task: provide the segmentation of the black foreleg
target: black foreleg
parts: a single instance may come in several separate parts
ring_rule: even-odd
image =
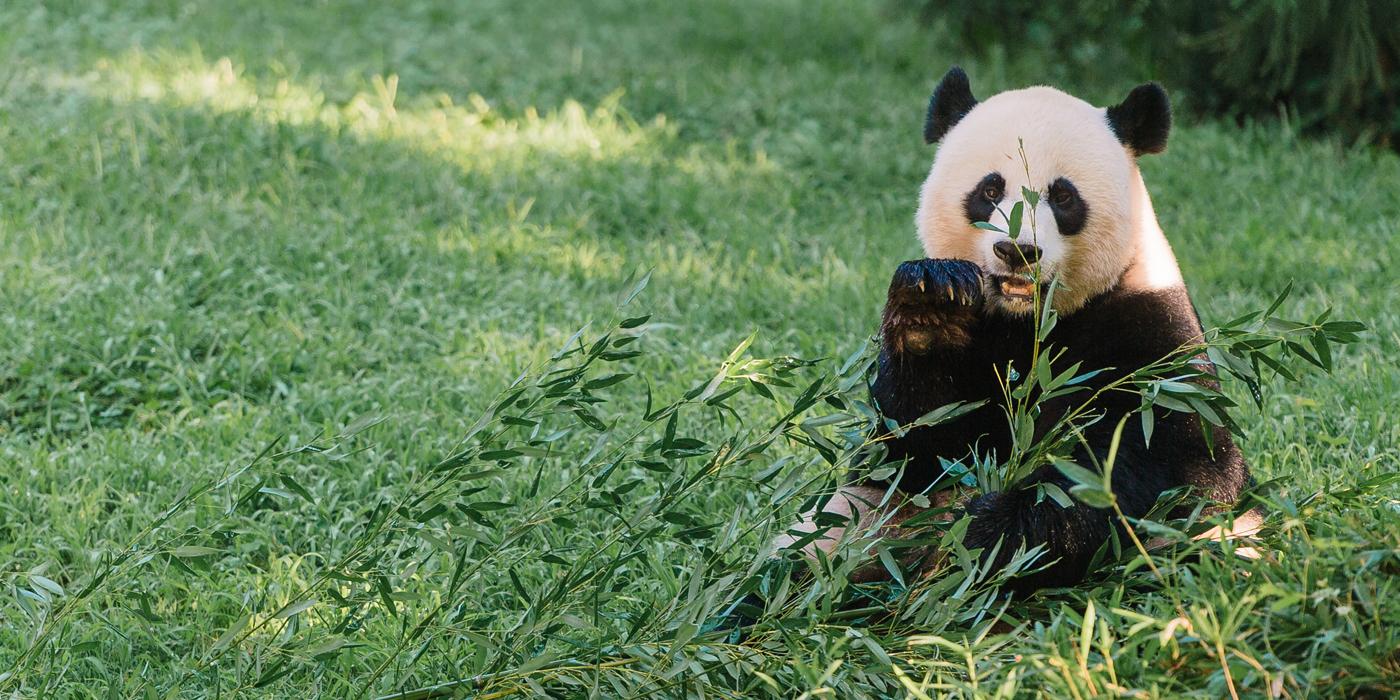
[[[1038,492],[1037,484],[1050,482],[1069,494],[1074,483],[1053,467],[1044,467],[1027,483],[1015,491],[985,494],[968,502],[965,510],[973,519],[963,542],[969,549],[981,548],[984,561],[990,557],[993,571],[1004,567],[1018,551],[1043,546],[1044,552],[1036,562],[1037,571],[1012,579],[1005,588],[1016,592],[1028,592],[1041,588],[1073,585],[1084,578],[1096,553],[1112,535],[1123,535],[1121,523],[1112,508],[1097,508],[1076,502],[1066,508]],[[1153,463],[1140,441],[1126,437],[1117,457],[1111,484],[1117,507],[1129,518],[1140,518],[1150,510],[1162,492],[1171,486],[1169,471]],[[1074,460],[1082,465],[1092,464],[1083,451]],[[1107,450],[1096,450],[1101,463]]]
[[[871,395],[882,416],[905,427],[931,411],[949,403],[988,399],[995,389],[990,363],[977,340],[982,305],[981,272],[975,264],[960,260],[917,260],[900,264],[891,283],[881,326],[881,353]],[[990,405],[946,423],[916,428],[898,436],[883,426],[876,434],[888,448],[887,462],[908,461],[899,485],[905,493],[920,493],[939,477],[938,458],[959,459],[967,455],[978,438],[997,429],[999,413]]]

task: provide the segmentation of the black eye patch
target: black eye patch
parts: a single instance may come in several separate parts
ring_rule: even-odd
[[[1055,218],[1060,235],[1074,235],[1081,231],[1086,223],[1088,212],[1087,203],[1080,197],[1076,187],[1067,179],[1062,177],[1055,180],[1048,189],[1048,200]]]
[[[984,177],[965,197],[964,202],[965,214],[970,222],[988,222],[995,209],[996,203],[1002,199],[1005,191],[1005,180],[998,172],[992,172]]]

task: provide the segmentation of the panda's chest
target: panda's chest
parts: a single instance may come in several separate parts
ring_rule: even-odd
[[[1059,317],[1056,324],[1039,346],[1035,345],[1035,328],[1028,319],[986,318],[979,356],[990,362],[985,369],[989,383],[1035,384],[1031,396],[1042,396],[1044,384],[1052,378],[1074,378],[1075,391],[1041,400],[1036,407],[1037,433],[1043,434],[1070,412],[1081,408],[1110,417],[1105,423],[1111,430],[1117,415],[1137,409],[1141,402],[1134,391],[1098,391],[1172,355],[1201,334],[1198,320],[1184,288],[1145,292],[1115,289],[1089,302],[1077,312]],[[1009,392],[999,387],[992,390],[991,401],[1002,404]]]

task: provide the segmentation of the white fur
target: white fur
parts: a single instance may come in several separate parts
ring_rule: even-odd
[[[1233,550],[1238,557],[1249,559],[1263,559],[1263,550],[1255,546],[1264,527],[1262,515],[1257,510],[1251,510],[1237,517],[1230,522],[1228,527],[1216,526],[1191,538],[1198,541],[1207,540],[1223,543],[1227,540],[1234,541]],[[1149,549],[1159,549],[1171,544],[1171,540],[1163,538],[1152,538],[1144,545]]]
[[[802,552],[809,559],[816,560],[818,550],[828,557],[843,549],[845,554],[858,557],[862,562],[851,575],[851,580],[859,582],[877,580],[885,576],[883,566],[873,559],[873,548],[880,540],[901,538],[901,524],[923,510],[910,502],[906,496],[890,489],[866,485],[849,484],[839,488],[823,506],[822,511],[840,516],[850,522],[849,527],[832,527],[803,547]],[[803,514],[800,522],[774,541],[775,550],[790,547],[803,536],[816,531],[815,510]],[[945,490],[931,495],[932,507],[947,507],[955,494]],[[904,563],[914,563],[928,552],[921,550],[905,553]],[[946,514],[940,517],[945,521],[950,518]]]
[[[1007,273],[1011,270],[992,253],[994,244],[1010,237],[974,227],[967,219],[963,200],[985,175],[998,171],[1006,181],[1006,192],[990,222],[1006,229],[1006,217],[1016,202],[1023,201],[1022,186],[1038,191],[1041,201],[1033,213],[1025,212],[1018,241],[1040,246],[1042,279],[1057,278],[1061,288],[1055,292],[1055,307],[1066,314],[1121,282],[1130,287],[1153,289],[1182,284],[1178,266],[1158,223],[1134,156],[1116,139],[1107,122],[1105,110],[1049,87],[1034,87],[998,94],[978,104],[944,136],[929,174],[923,185],[916,220],[926,257],[967,259],[978,264],[988,273]],[[1049,184],[1061,176],[1071,181],[1088,205],[1088,218],[1078,235],[1061,236],[1046,197]],[[1030,302],[1002,300],[1005,309],[1014,313],[1030,312]]]

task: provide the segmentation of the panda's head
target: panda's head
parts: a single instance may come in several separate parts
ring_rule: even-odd
[[[941,144],[922,191],[917,219],[920,238],[928,258],[960,258],[979,264],[984,269],[986,298],[994,307],[1011,314],[1028,314],[1033,306],[1032,265],[1037,264],[1043,284],[1056,279],[1055,308],[1062,313],[1072,313],[1089,300],[1121,283],[1131,267],[1151,267],[1131,276],[1156,284],[1179,273],[1158,227],[1135,161],[1138,156],[1164,150],[1171,121],[1169,101],[1162,87],[1150,83],[1135,88],[1121,104],[1104,109],[1049,87],[1034,87],[1001,93],[980,102],[973,97],[966,74],[956,66],[941,80],[930,102],[924,133],[926,142]],[[1008,218],[1017,202],[1024,202],[1019,231],[1010,231]],[[1038,204],[1031,208],[1024,190],[1037,192]],[[992,224],[1005,233],[977,227],[979,221]]]

